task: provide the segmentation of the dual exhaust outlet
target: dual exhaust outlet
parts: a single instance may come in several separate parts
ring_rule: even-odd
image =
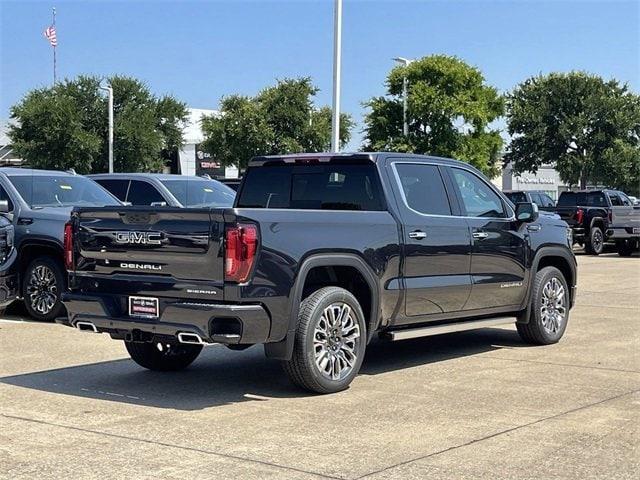
[[[177,335],[178,342],[183,344],[202,345],[208,345],[209,343],[205,342],[198,334],[190,332],[179,332]],[[80,331],[96,333],[100,333],[97,328],[92,322],[86,321],[77,321],[75,327]]]

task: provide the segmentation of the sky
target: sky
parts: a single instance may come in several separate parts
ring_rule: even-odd
[[[62,1],[0,0],[0,119],[7,119],[11,107],[31,89],[52,84],[52,50],[42,32],[50,24],[52,6],[57,8],[58,76],[126,74],[144,80],[155,94],[172,94],[192,107],[216,109],[222,96],[234,94],[252,95],[281,78],[310,76],[319,89],[316,105],[331,105],[333,42],[333,0],[285,1],[196,0],[170,1]],[[556,71],[582,70],[628,83],[635,92],[640,91],[640,1],[568,0],[545,1],[495,0],[401,1],[343,0],[342,111],[352,114],[358,125],[348,149],[360,148],[364,100],[385,93],[385,77],[393,65],[392,57],[416,58],[432,54],[455,55],[482,70],[487,82],[505,93],[530,76]]]

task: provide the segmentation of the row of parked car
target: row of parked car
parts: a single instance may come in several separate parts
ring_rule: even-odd
[[[601,190],[571,191],[561,192],[556,204],[545,192],[535,191],[504,191],[505,195],[514,203],[529,202],[536,204],[540,210],[554,212],[572,228],[574,242],[584,247],[588,254],[597,255],[602,253],[607,242],[615,243],[616,249],[620,256],[629,256],[640,249],[640,202],[634,197],[629,196],[620,191],[608,189]]]
[[[153,174],[123,174],[83,176],[70,172],[37,170],[3,167],[0,171],[0,262],[0,310],[17,298],[22,299],[29,314],[37,320],[50,321],[63,314],[64,310],[60,297],[68,284],[63,255],[64,241],[63,236],[64,224],[69,220],[72,207],[88,207],[134,205],[182,207],[229,207],[234,203],[235,191],[220,182],[208,178]]]

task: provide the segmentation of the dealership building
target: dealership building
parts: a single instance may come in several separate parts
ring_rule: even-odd
[[[542,191],[556,201],[561,191],[570,190],[570,187],[561,180],[558,172],[552,166],[546,165],[541,166],[535,174],[527,172],[519,174],[514,173],[510,164],[503,169],[502,176],[502,190]]]

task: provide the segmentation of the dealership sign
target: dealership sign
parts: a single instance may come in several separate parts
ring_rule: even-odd
[[[196,175],[201,176],[207,174],[213,178],[225,176],[225,169],[220,162],[215,159],[212,154],[203,150],[200,144],[196,144],[195,151]]]

